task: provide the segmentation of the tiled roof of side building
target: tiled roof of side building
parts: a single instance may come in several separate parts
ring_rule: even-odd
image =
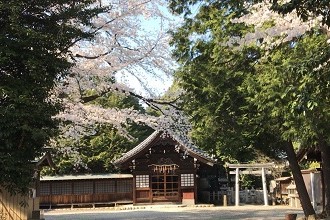
[[[85,180],[90,179],[88,180],[97,179],[123,179],[130,178],[134,177],[130,174],[87,174],[83,175],[65,175],[47,176],[42,176],[40,179],[40,181],[56,181],[73,180]]]

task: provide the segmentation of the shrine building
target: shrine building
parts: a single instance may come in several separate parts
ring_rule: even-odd
[[[156,131],[134,148],[123,155],[113,163],[124,172],[133,174],[133,204],[146,203],[170,202],[188,204],[196,204],[199,184],[197,180],[202,174],[216,172],[213,165],[217,162],[207,154],[188,141],[162,131]]]

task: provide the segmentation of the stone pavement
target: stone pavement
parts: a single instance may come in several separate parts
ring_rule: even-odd
[[[251,205],[244,205],[237,207],[233,206],[221,207],[212,207],[208,205],[189,206],[177,205],[161,205],[135,206],[129,205],[129,206],[89,209],[68,209],[46,210],[44,212],[44,216],[46,220],[91,220],[127,220],[131,219],[138,220],[178,220],[182,219],[197,220],[224,220],[228,219],[253,220],[284,220],[286,214],[293,213],[298,214],[298,217],[302,217],[303,213],[301,209],[293,208],[286,206],[273,206]]]

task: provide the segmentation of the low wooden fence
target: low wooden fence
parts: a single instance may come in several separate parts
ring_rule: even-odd
[[[204,194],[204,198],[208,196],[208,201],[206,202],[217,204],[223,204],[224,195],[226,195],[227,204],[234,204],[235,202],[235,191],[231,188],[226,189],[228,190],[212,191],[208,192],[204,191],[203,194]],[[249,189],[245,189],[240,191],[239,195],[240,199],[240,203],[253,204],[262,204],[264,203],[263,198],[263,191],[261,190]]]

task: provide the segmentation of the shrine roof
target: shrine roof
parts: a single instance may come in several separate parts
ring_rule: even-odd
[[[160,139],[160,138],[164,140],[170,138],[177,143],[181,150],[186,152],[189,155],[211,166],[212,166],[217,162],[204,151],[200,149],[191,142],[188,138],[179,136],[174,134],[169,134],[168,132],[160,131],[159,130],[154,132],[148,137],[143,141],[131,150],[124,154],[118,159],[113,162],[114,165],[118,166],[126,162],[133,160],[136,155],[141,152],[151,147],[152,147],[152,143]]]

